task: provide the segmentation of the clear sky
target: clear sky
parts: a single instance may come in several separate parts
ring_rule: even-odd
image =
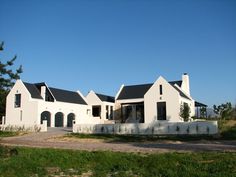
[[[181,79],[181,75],[186,72],[190,75],[191,93],[193,98],[210,106],[228,101],[236,104],[236,0],[134,0],[108,0],[104,1],[92,0],[0,0],[0,41],[5,41],[5,51],[0,53],[1,60],[6,60],[17,54],[17,65],[22,64],[24,72],[21,76],[22,80],[28,82],[39,82],[44,81],[50,86],[74,91],[79,90],[86,95],[89,90],[106,94],[115,95],[121,85],[141,84],[154,82],[161,75],[169,81]]]

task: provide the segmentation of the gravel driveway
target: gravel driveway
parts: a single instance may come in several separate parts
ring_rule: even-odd
[[[190,142],[172,141],[145,142],[124,142],[126,143],[118,142],[106,142],[102,140],[92,139],[83,139],[67,138],[63,138],[64,135],[71,131],[70,129],[58,128],[49,128],[48,132],[38,133],[32,133],[21,136],[1,138],[0,144],[14,146],[24,146],[33,147],[50,148],[71,149],[78,150],[99,151],[103,151],[107,150],[110,151],[133,152],[155,153],[158,152],[184,152],[207,151],[220,151],[222,152],[227,151],[236,152],[236,140],[232,141],[194,141]]]

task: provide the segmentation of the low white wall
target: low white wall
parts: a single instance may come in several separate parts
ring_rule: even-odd
[[[76,121],[76,124],[104,124],[104,120],[99,117],[88,117],[85,119],[80,119]]]
[[[161,123],[149,124],[143,123],[135,124],[131,123],[117,124],[74,124],[73,127],[73,132],[76,133],[95,134],[99,134],[103,133],[106,134],[131,134],[152,135],[173,135],[182,134],[180,135],[188,134],[192,135],[199,134],[217,134],[218,132],[218,128],[217,121],[206,121],[202,122],[169,122]]]
[[[0,125],[0,131],[10,131],[17,132],[15,131],[30,132],[46,132],[47,130],[47,121],[45,125],[45,123],[41,124],[29,125],[21,124],[23,125]]]

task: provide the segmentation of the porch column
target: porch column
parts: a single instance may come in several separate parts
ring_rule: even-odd
[[[51,111],[51,127],[55,127],[55,113],[52,113]]]
[[[132,118],[135,119],[136,119],[136,105],[132,105]]]
[[[2,116],[2,125],[6,124],[5,123],[5,118],[6,117]]]
[[[63,127],[67,127],[68,117],[69,114],[64,114],[63,125]]]

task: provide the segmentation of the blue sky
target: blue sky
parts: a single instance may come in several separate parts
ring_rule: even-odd
[[[181,79],[182,73],[186,72],[190,75],[191,93],[193,98],[210,106],[228,101],[236,104],[236,0],[165,0],[161,1],[133,0],[116,0],[112,1],[84,0],[43,0],[0,0],[0,41],[5,41],[5,51],[0,54],[1,60],[6,60],[17,54],[17,65],[22,64],[24,71],[20,78],[27,82],[38,82],[45,81],[49,86],[71,90],[79,90],[86,95],[88,91],[92,89],[96,92],[115,95],[121,84],[129,85],[153,82],[161,75],[169,81]]]

